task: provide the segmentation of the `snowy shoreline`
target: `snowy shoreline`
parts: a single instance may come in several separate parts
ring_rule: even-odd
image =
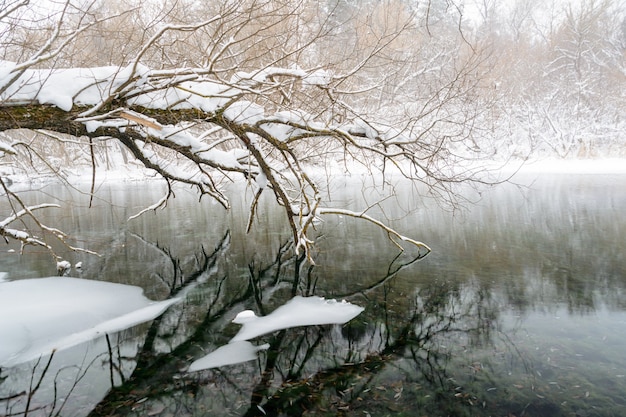
[[[517,173],[541,173],[564,174],[622,174],[626,173],[626,159],[622,158],[581,159],[559,159],[547,158],[528,161],[522,164]],[[502,170],[506,172],[506,167]]]
[[[507,162],[499,161],[482,161],[474,164],[473,168],[477,170],[485,169],[495,176],[509,176],[513,178],[518,175],[567,174],[596,175],[626,174],[626,158],[574,159],[566,159],[546,158],[525,161],[513,160]],[[104,171],[97,171],[96,179],[97,183],[110,182],[125,182],[160,181],[161,178],[145,168],[132,169],[123,168]],[[347,175],[343,164],[341,168],[333,169],[312,166],[305,169],[311,173],[332,176],[338,175],[343,176]],[[91,183],[91,172],[86,172],[67,179],[70,183],[77,184]],[[348,176],[357,177],[372,174],[365,167],[355,166]]]
[[[476,170],[486,169],[490,174],[510,176],[513,178],[518,175],[565,174],[595,175],[626,174],[626,158],[574,159],[566,159],[547,158],[524,161],[519,160],[501,161],[484,161],[474,164],[469,164]],[[142,182],[160,181],[163,179],[146,168],[138,167],[121,166],[113,169],[96,169],[96,184],[111,183]],[[42,185],[60,182],[59,178],[51,174],[33,178],[25,174],[4,175],[13,182],[13,189],[24,187],[29,188],[34,184]],[[324,175],[334,176],[336,175],[356,177],[372,174],[362,166],[355,166],[348,174],[343,166],[337,170],[319,167],[309,167],[308,171]],[[92,172],[85,167],[84,169],[75,169],[65,173],[63,181],[73,185],[90,184],[92,180]]]

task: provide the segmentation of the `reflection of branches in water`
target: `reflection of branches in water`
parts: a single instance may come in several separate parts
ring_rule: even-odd
[[[185,314],[191,314],[184,304],[179,311],[175,307],[153,322],[148,332],[144,343],[137,357],[135,372],[121,385],[114,388],[92,413],[92,415],[107,415],[119,408],[127,409],[143,397],[160,397],[173,390],[171,376],[177,373],[188,364],[189,358],[196,356],[200,347],[207,344],[207,335],[212,327],[231,309],[251,297],[255,290],[253,285],[249,285],[241,294],[234,295],[225,301],[223,287],[226,277],[217,276],[217,263],[224,258],[230,242],[230,234],[226,233],[213,252],[208,254],[203,250],[202,260],[195,271],[185,278],[174,279],[179,284],[171,289],[170,297],[184,297],[193,289],[214,277],[212,299],[204,300],[203,309],[204,318],[200,321],[194,320],[197,324],[194,331],[168,353],[158,353],[156,345],[164,321],[172,314],[180,314],[176,322],[181,323]],[[187,384],[185,389],[193,389],[192,385]]]
[[[198,356],[199,350],[210,345],[208,337],[222,332],[210,332],[233,308],[252,299],[255,292],[259,295],[259,305],[263,305],[263,294],[268,294],[267,289],[281,286],[281,271],[294,263],[289,253],[292,244],[283,244],[275,261],[268,266],[257,268],[250,266],[251,276],[264,277],[260,279],[253,278],[243,290],[238,292],[224,291],[228,275],[224,275],[224,269],[217,264],[226,258],[226,254],[230,246],[230,233],[227,231],[211,253],[202,247],[190,272],[186,275],[181,267],[173,267],[171,276],[162,275],[158,279],[168,287],[168,298],[179,297],[185,300],[152,322],[146,334],[141,347],[134,358],[123,358],[135,362],[135,369],[129,377],[125,379],[119,343],[115,346],[110,337],[106,336],[107,352],[97,356],[91,363],[75,366],[81,373],[67,393],[58,394],[67,400],[74,388],[96,361],[107,355],[102,364],[107,366],[111,385],[119,383],[95,409],[92,415],[106,415],[120,407],[127,410],[137,401],[146,396],[162,396],[164,392],[171,392],[176,388],[168,385],[172,382],[171,376],[189,364],[189,359]],[[7,415],[18,406],[9,405],[9,401],[21,403],[19,415],[23,415],[23,410],[31,410],[30,401],[37,392],[47,371],[47,366],[38,383],[32,383],[30,388],[22,393],[2,400],[7,404]],[[187,335],[168,352],[162,352],[163,341],[174,336],[166,332],[168,328],[183,328],[193,322],[193,331]],[[146,241],[140,237],[135,236],[146,244],[158,249],[162,254],[170,259],[173,266],[180,265],[168,249]],[[55,384],[52,404],[44,406],[57,413],[69,402],[57,403],[57,393]],[[190,300],[198,292],[209,296],[202,300],[202,306],[195,306]],[[193,384],[187,384],[187,388],[193,390]],[[38,363],[33,370],[33,380],[37,368]],[[30,402],[25,409],[22,404]],[[202,316],[197,315],[200,307]]]
[[[304,411],[325,409],[336,413],[357,408],[365,402],[376,403],[378,387],[390,387],[389,380],[427,384],[442,393],[458,392],[457,384],[451,377],[450,365],[455,359],[453,345],[481,346],[489,343],[497,326],[497,311],[486,288],[469,289],[447,282],[433,283],[418,289],[410,296],[397,296],[394,278],[402,271],[407,272],[421,257],[408,258],[405,254],[391,260],[386,271],[371,284],[336,297],[355,297],[368,302],[365,313],[344,327],[314,326],[281,331],[262,337],[271,347],[261,354],[259,362],[189,374],[180,373],[193,360],[229,340],[229,318],[244,308],[253,308],[264,316],[293,295],[314,295],[317,279],[314,266],[303,263],[303,257],[294,256],[292,242],[282,243],[272,261],[250,261],[244,278],[239,272],[229,275],[227,266],[231,235],[227,232],[211,252],[201,248],[190,268],[182,268],[170,250],[137,237],[163,254],[173,266],[171,275],[159,275],[159,282],[165,285],[169,297],[180,297],[184,299],[151,323],[136,357],[123,359],[134,362],[134,370],[125,378],[119,346],[108,339],[107,352],[98,357],[107,356],[111,385],[117,384],[91,412],[92,416],[117,415],[147,415],[151,408],[167,406],[174,415],[210,415],[211,405],[219,416],[226,414],[223,407],[230,407],[229,414],[250,416],[263,415],[301,415]]]
[[[154,248],[157,252],[161,253],[166,260],[171,264],[171,275],[172,277],[169,281],[165,275],[165,270],[163,273],[157,272],[153,273],[168,290],[170,295],[172,291],[176,288],[179,279],[184,275],[180,264],[180,260],[172,255],[171,251],[166,247],[161,246],[158,242],[154,243],[148,241],[141,236],[135,233],[129,233],[146,246]],[[204,254],[204,249],[202,246],[202,251]]]
[[[212,254],[208,254],[202,245],[200,249],[201,254],[195,254],[195,270],[189,273],[187,277],[181,265],[181,260],[174,256],[169,248],[162,246],[158,242],[154,243],[149,241],[135,233],[130,234],[140,241],[146,246],[151,247],[163,255],[163,256],[171,265],[171,278],[159,273],[155,273],[161,283],[167,287],[168,291],[167,298],[172,298],[185,289],[189,285],[197,282],[209,271],[216,265],[218,257],[215,254],[224,252],[228,249],[230,242],[230,233],[228,230],[220,241]]]
[[[220,296],[222,279],[217,278],[215,299],[206,306],[207,317],[197,328],[194,334],[176,347],[169,353],[158,353],[156,345],[163,321],[177,309],[172,309],[153,321],[147,333],[143,344],[136,358],[136,368],[132,375],[119,386],[114,388],[92,413],[94,415],[105,415],[118,406],[117,400],[126,405],[133,403],[128,398],[133,396],[135,392],[148,392],[156,388],[162,379],[169,379],[168,376],[178,372],[178,368],[183,366],[180,360],[185,359],[191,350],[195,349],[195,343],[203,339],[203,333],[212,321],[206,319],[218,317],[220,310],[213,312],[216,301]],[[183,297],[189,292],[211,276],[219,259],[223,258],[229,246],[231,234],[227,231],[210,255],[202,246],[201,255],[196,256],[197,266],[186,278],[182,273],[182,269],[175,266],[180,263],[172,257],[170,251],[155,245],[164,254],[172,259],[173,271],[173,276],[168,286],[169,290],[168,298]],[[177,322],[179,325],[185,312],[183,307]]]
[[[178,323],[183,321],[182,315],[193,313],[185,306],[172,308],[165,314],[153,322],[136,360],[137,365],[131,377],[113,389],[91,414],[95,416],[127,411],[138,401],[143,398],[160,398],[171,394],[173,390],[183,389],[192,392],[196,390],[199,381],[185,381],[184,388],[177,388],[170,377],[189,364],[189,359],[198,355],[200,347],[204,347],[210,344],[207,335],[214,326],[231,310],[245,302],[252,301],[259,311],[264,315],[267,300],[274,291],[283,287],[294,292],[298,286],[303,258],[292,255],[292,242],[286,242],[281,245],[274,260],[267,265],[258,265],[251,261],[248,267],[249,275],[247,286],[241,292],[225,294],[222,288],[228,277],[219,278],[216,264],[226,257],[230,237],[228,232],[210,255],[202,251],[203,262],[198,262],[198,268],[186,278],[178,277],[167,281],[178,283],[170,291],[170,297],[187,296],[190,288],[206,282],[213,290],[210,300],[204,300],[202,307],[203,320],[195,319],[196,325],[192,333],[168,353],[157,353],[156,344],[164,321],[173,314],[179,314]],[[279,358],[279,352],[268,353],[268,363],[266,367],[272,368],[272,358]],[[171,256],[171,252],[166,249],[159,249],[164,255]],[[231,389],[242,391],[231,381]],[[283,333],[279,333],[276,337],[277,342]],[[177,265],[177,261],[172,259],[172,265]],[[273,346],[278,347],[281,343],[275,342]],[[179,267],[172,271],[180,271]],[[209,278],[214,278],[209,284]]]
[[[81,364],[65,366],[57,369],[55,375],[49,375],[52,371],[56,352],[54,350],[47,360],[40,374],[36,376],[43,357],[38,358],[30,370],[29,389],[4,397],[0,397],[0,403],[4,403],[5,412],[3,416],[26,416],[31,415],[56,417],[61,416],[66,405],[71,404],[70,398],[86,376],[91,367],[104,360],[113,361],[112,355],[106,360],[107,353],[98,354],[87,363],[87,351]],[[49,383],[48,377],[52,378],[53,396],[50,400],[44,400],[38,396],[38,392],[51,389],[44,386]],[[71,378],[66,374],[75,370],[75,375]],[[38,406],[31,406],[34,402]]]
[[[443,345],[464,340],[471,344],[487,343],[492,336],[498,315],[483,288],[467,296],[467,291],[449,284],[431,285],[417,290],[403,315],[392,295],[393,278],[419,260],[420,255],[410,259],[397,257],[390,262],[386,273],[370,285],[338,297],[365,297],[375,304],[382,297],[384,301],[366,309],[367,318],[360,322],[358,318],[340,330],[331,326],[312,326],[275,332],[262,338],[271,346],[261,356],[256,368],[251,364],[187,374],[179,374],[192,360],[228,340],[228,318],[237,310],[253,307],[264,316],[288,297],[299,294],[313,295],[316,284],[313,267],[302,262],[303,257],[294,256],[291,242],[282,244],[273,260],[265,263],[250,261],[244,287],[231,288],[233,283],[241,283],[240,276],[221,275],[221,265],[229,246],[227,233],[211,254],[203,250],[194,272],[186,277],[176,277],[169,296],[188,296],[192,288],[207,294],[196,311],[188,299],[153,322],[136,360],[137,365],[131,376],[110,392],[92,412],[92,416],[133,414],[145,415],[151,404],[165,404],[177,415],[210,414],[211,405],[225,415],[224,407],[230,407],[228,413],[247,416],[266,415],[300,415],[306,410],[323,408],[337,411],[355,407],[392,373],[396,379],[404,371],[405,379],[425,381],[443,391],[454,389],[448,370],[453,351]],[[193,323],[192,330],[168,352],[159,352],[157,347],[167,323],[174,316],[176,324]]]
[[[319,362],[320,352],[314,353],[322,347],[322,339],[328,336],[318,329],[317,337],[311,335],[312,330],[308,329],[288,333],[300,335],[295,339],[289,339],[285,331],[271,338],[271,345],[261,379],[253,389],[250,406],[243,415],[299,415],[305,410],[315,409],[323,404],[327,407],[346,410],[350,402],[359,399],[372,389],[375,378],[397,362],[409,362],[413,368],[412,375],[421,374],[425,380],[445,390],[453,389],[446,369],[451,354],[437,345],[437,339],[449,339],[456,333],[462,333],[469,336],[484,333],[485,338],[491,338],[490,329],[495,325],[494,314],[484,299],[484,293],[479,291],[478,296],[463,309],[459,289],[443,285],[418,292],[412,313],[405,317],[390,318],[389,308],[394,304],[386,302],[382,326],[387,337],[381,340],[379,346],[363,358],[352,350],[358,346],[348,343],[350,349],[339,363],[326,369]],[[363,294],[377,290],[383,291],[385,298],[392,278],[401,270],[416,262],[419,258],[397,265],[395,260],[390,264],[387,274],[370,286],[354,292]],[[475,326],[468,326],[469,319],[476,320]],[[307,367],[307,362],[319,361]],[[277,377],[283,382],[276,382]],[[288,371],[281,370],[284,366]]]
[[[283,282],[289,283],[288,275],[284,271],[293,264],[294,278],[292,285],[292,295],[295,295],[295,293],[299,279],[299,272],[301,263],[305,260],[305,256],[293,256],[290,252],[293,245],[291,241],[282,243],[274,260],[274,261],[265,266],[257,267],[253,261],[248,265],[249,275],[249,286],[254,296],[255,303],[261,315],[267,314],[263,300],[263,292],[268,289],[277,290]]]
[[[196,263],[195,270],[185,277],[180,267],[173,267],[173,274],[167,298],[184,297],[186,293],[197,287],[200,283],[209,277],[214,269],[218,261],[224,254],[228,250],[230,242],[230,233],[228,230],[222,238],[212,253],[208,254],[203,246],[201,249],[201,255],[196,255]],[[166,313],[154,320],[152,325],[149,330],[141,352],[150,352],[154,351],[154,345],[161,327],[162,320],[170,313]],[[162,252],[172,259],[172,265],[180,265],[179,261],[173,258],[167,249],[162,249]],[[143,356],[140,352],[138,365],[144,366],[143,359],[150,360],[150,355]],[[216,298],[221,292],[221,283],[224,281],[218,279],[216,287]],[[206,315],[210,315],[213,304],[210,304]]]
[[[381,324],[387,337],[379,340],[375,349],[370,344],[369,353],[361,359],[358,354],[346,354],[343,362],[325,369],[317,364],[307,367],[306,362],[321,355],[313,352],[322,346],[322,338],[328,336],[320,332],[312,338],[310,329],[297,332],[300,338],[295,340],[288,339],[285,332],[271,339],[272,344],[261,380],[254,389],[246,416],[266,415],[299,415],[305,410],[317,409],[323,405],[326,409],[345,412],[352,406],[357,406],[370,391],[374,390],[381,379],[392,370],[395,378],[399,378],[397,371],[404,371],[408,376],[404,379],[416,381],[426,381],[442,392],[452,392],[462,397],[460,388],[448,372],[448,365],[455,350],[442,346],[443,342],[458,343],[460,335],[476,342],[482,338],[481,343],[487,343],[495,326],[495,313],[486,301],[484,291],[477,291],[471,300],[462,299],[463,292],[448,285],[437,285],[418,291],[413,308],[405,318],[393,317],[387,310]],[[289,372],[280,372],[281,365],[287,367]],[[384,291],[386,286],[381,283],[376,287]],[[277,376],[283,379],[272,393],[277,384]],[[390,268],[390,276],[396,268]]]
[[[70,368],[75,369],[77,373],[71,385],[64,396],[61,399],[59,407],[57,409],[57,402],[59,399],[57,395],[55,395],[51,408],[50,417],[58,417],[62,415],[61,413],[66,405],[70,403],[68,400],[84,378],[86,377],[87,373],[91,366],[100,361],[106,360],[110,363],[113,363],[114,357],[111,351],[107,353],[103,353],[92,359],[91,363],[71,366],[59,369],[55,377],[55,387],[57,386],[59,378],[62,372]],[[102,359],[107,357],[108,353],[108,359]],[[118,357],[120,357],[119,352],[118,353]],[[107,340],[109,337],[107,334]],[[58,391],[55,389],[55,393]]]
[[[109,375],[110,385],[113,386],[115,385],[115,375],[117,374],[122,382],[124,382],[125,378],[122,367],[122,355],[118,344],[116,347],[115,352],[110,339],[110,335],[106,334],[105,336],[109,358],[110,358],[108,362],[109,366]],[[116,357],[119,362],[115,363]]]
[[[346,297],[352,297],[358,294],[364,294],[378,289],[383,286],[399,274],[403,270],[407,269],[418,261],[424,258],[428,253],[423,254],[419,253],[415,256],[406,261],[402,262],[401,259],[405,256],[403,252],[399,252],[396,256],[390,263],[387,269],[387,273],[376,281],[364,288],[360,288],[351,292],[343,294],[336,294],[335,296],[339,298]]]
[[[19,393],[10,395],[5,398],[0,398],[0,401],[6,401],[6,416],[14,416],[21,415],[27,417],[30,412],[44,410],[44,406],[33,408],[31,408],[31,402],[41,387],[41,385],[50,367],[55,352],[53,351],[45,365],[40,375],[36,378],[37,369],[41,362],[41,356],[37,361],[33,367],[30,378],[30,386],[28,387],[28,391],[23,391]],[[18,412],[13,411],[14,407],[19,407],[19,404],[11,404],[11,400],[20,400],[25,397],[26,403],[23,410]]]
[[[27,417],[30,412],[44,409],[44,407],[31,408],[31,403],[34,397],[40,388],[54,357],[54,351],[53,351],[45,365],[35,384],[33,385],[36,379],[35,375],[42,359],[41,357],[37,360],[32,370],[28,392],[21,393],[17,396],[11,396],[14,398],[25,396],[26,398],[26,403],[24,407],[24,411],[17,413],[7,413],[7,416],[14,415],[22,415]],[[9,406],[7,402],[7,411]]]

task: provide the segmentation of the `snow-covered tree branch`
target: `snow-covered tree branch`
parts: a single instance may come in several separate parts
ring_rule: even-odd
[[[0,188],[4,191],[7,201],[12,209],[12,213],[0,221],[0,234],[8,244],[9,240],[20,241],[21,250],[28,246],[33,246],[45,248],[57,261],[61,261],[49,240],[51,238],[59,242],[72,251],[77,251],[97,255],[95,252],[82,248],[73,246],[69,243],[68,236],[63,232],[57,228],[45,225],[38,219],[34,212],[40,210],[51,208],[59,208],[58,204],[41,204],[29,206],[25,205],[18,195],[9,190],[7,185],[4,180],[0,177]],[[41,235],[40,237],[29,231],[28,223],[32,224],[40,231]],[[23,226],[19,228],[14,228],[14,223],[18,223]]]
[[[70,0],[58,5],[51,1],[53,12],[41,17],[42,9],[25,2],[12,2],[0,18],[1,28],[18,27],[0,50],[0,132],[45,131],[80,138],[118,140],[139,162],[171,183],[185,183],[228,208],[230,204],[224,186],[229,181],[246,180],[254,190],[248,228],[252,225],[260,194],[271,193],[288,220],[297,249],[309,255],[313,242],[309,231],[320,214],[341,214],[360,218],[382,227],[391,238],[429,250],[426,245],[395,230],[371,216],[349,210],[326,208],[325,180],[313,174],[322,165],[339,173],[356,170],[374,176],[398,175],[427,185],[430,191],[443,196],[452,193],[455,182],[483,180],[462,163],[478,156],[476,141],[481,134],[479,119],[492,104],[479,94],[481,76],[488,68],[481,50],[460,42],[452,54],[434,52],[433,26],[423,26],[424,14],[401,3],[374,3],[362,8],[347,8],[341,1],[329,6],[303,0],[298,2],[256,1],[230,2],[220,5],[186,1],[162,12],[149,1],[134,1],[129,7],[115,2],[79,7]],[[350,50],[331,44],[339,38],[353,43]],[[414,53],[403,45],[421,38]],[[459,22],[455,16],[446,30],[453,33]],[[106,37],[118,30],[118,37]]]

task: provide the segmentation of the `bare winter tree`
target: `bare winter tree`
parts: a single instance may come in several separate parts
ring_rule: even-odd
[[[399,247],[404,243],[429,251],[425,244],[403,235],[364,211],[355,211],[333,206],[324,191],[326,178],[315,174],[320,165],[340,172],[359,170],[384,181],[391,173],[425,185],[434,193],[448,195],[454,182],[477,179],[475,171],[463,167],[462,162],[480,155],[476,142],[481,118],[491,104],[480,93],[480,79],[486,68],[482,53],[459,33],[460,10],[444,10],[434,19],[428,19],[429,10],[413,9],[401,1],[364,2],[361,8],[344,1],[251,0],[219,2],[176,2],[168,8],[149,0],[114,2],[55,0],[36,3],[22,0],[4,0],[0,8],[0,126],[3,158],[17,165],[25,160],[58,171],[64,160],[50,153],[52,140],[61,149],[79,149],[95,162],[98,150],[116,140],[144,166],[156,172],[168,183],[170,191],[148,211],[165,205],[176,182],[189,185],[228,208],[225,184],[240,179],[248,182],[253,191],[248,228],[252,225],[260,196],[270,192],[287,217],[297,252],[304,253],[311,259],[311,229],[317,217],[334,214],[354,216],[380,226]],[[53,249],[45,237],[36,237],[24,228],[10,226],[26,216],[36,221],[34,210],[47,206],[28,207],[10,190],[5,177],[0,177],[0,184],[13,210],[0,225],[2,237]],[[62,232],[38,223],[43,235],[64,239]]]
[[[518,1],[504,8],[501,2],[488,1],[480,2],[483,20],[477,31],[477,41],[493,45],[493,69],[483,80],[491,82],[494,94],[498,95],[499,110],[492,119],[500,143],[508,141],[515,143],[529,142],[536,155],[563,158],[619,157],[624,155],[623,135],[624,129],[624,94],[626,58],[624,50],[622,25],[626,10],[623,0],[593,1],[565,3],[557,1]]]

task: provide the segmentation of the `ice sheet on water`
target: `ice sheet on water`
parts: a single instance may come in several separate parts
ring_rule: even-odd
[[[233,322],[244,325],[231,342],[249,340],[267,333],[294,327],[315,325],[334,324],[343,324],[351,320],[363,311],[362,307],[343,301],[329,300],[319,297],[306,297],[296,296],[267,316],[259,317],[247,311],[241,312]]]
[[[256,359],[258,351],[268,349],[270,344],[265,344],[256,346],[247,341],[239,341],[224,345],[207,355],[193,362],[187,371],[192,372],[250,361]]]
[[[188,370],[197,371],[256,359],[258,350],[268,349],[269,345],[254,346],[248,340],[274,331],[303,326],[331,324],[344,324],[356,317],[365,309],[345,301],[327,300],[320,297],[306,297],[296,296],[267,316],[259,317],[250,310],[245,310],[239,313],[232,322],[244,325],[237,334],[228,344],[193,362]]]
[[[109,333],[119,331],[156,318],[178,299],[155,302],[145,297],[141,288],[134,286],[67,277],[51,277],[47,278],[27,279],[0,283],[0,362],[0,366],[11,366],[31,360],[58,350],[64,349]]]

